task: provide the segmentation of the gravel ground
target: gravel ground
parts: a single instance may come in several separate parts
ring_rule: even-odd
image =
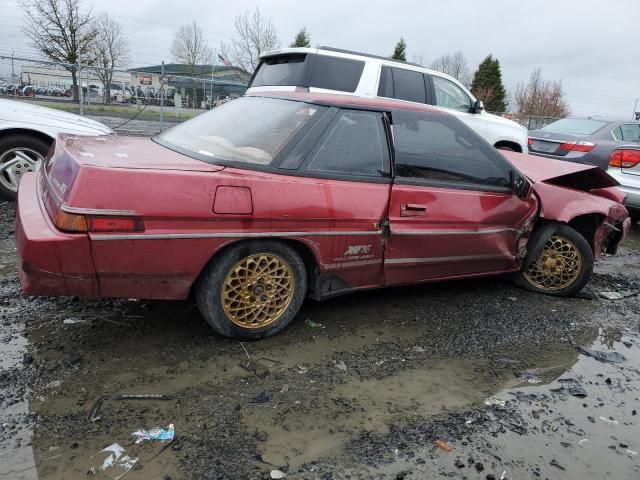
[[[276,338],[244,344],[223,339],[210,332],[191,302],[95,301],[22,297],[19,292],[13,242],[12,205],[0,204],[0,478],[79,479],[101,462],[98,451],[116,442],[139,460],[125,479],[238,479],[269,478],[273,469],[297,479],[390,478],[420,479],[441,476],[472,479],[595,478],[637,479],[640,473],[637,409],[640,383],[640,304],[640,233],[636,227],[620,255],[599,260],[593,281],[578,298],[559,299],[519,290],[500,277],[359,293],[321,303],[307,302],[297,320]],[[177,439],[165,449],[158,443],[133,444],[132,431],[174,423]],[[122,394],[169,395],[169,400],[104,400],[94,422],[87,417],[99,397]],[[600,361],[577,351],[580,345],[625,357],[618,363]],[[627,297],[612,302],[601,297],[603,291],[621,292]]]

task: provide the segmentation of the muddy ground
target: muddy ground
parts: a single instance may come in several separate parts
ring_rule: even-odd
[[[599,260],[592,283],[578,298],[561,299],[525,292],[500,277],[355,294],[322,303],[307,302],[296,321],[276,338],[244,344],[220,338],[210,331],[191,302],[95,301],[22,297],[17,282],[11,205],[0,202],[0,479],[65,479],[116,478],[124,471],[102,470],[103,448],[118,442],[136,462],[125,479],[269,479],[274,469],[293,479],[418,479],[444,477],[473,479],[580,478],[636,479],[640,477],[640,430],[637,413],[640,393],[640,229],[636,228],[617,256]],[[133,444],[132,431],[175,424],[174,443],[147,442]],[[168,395],[169,399],[104,400],[91,421],[89,414],[99,397],[119,394]],[[600,361],[577,351],[581,345],[606,353],[618,363]],[[606,300],[600,292],[622,292],[624,299]]]

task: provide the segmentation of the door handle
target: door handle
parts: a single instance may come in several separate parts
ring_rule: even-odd
[[[400,216],[426,216],[427,205],[407,203],[408,204],[401,204],[400,209]]]

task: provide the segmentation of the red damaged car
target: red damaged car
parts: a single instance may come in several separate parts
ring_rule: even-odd
[[[459,120],[442,111],[404,101],[294,92],[242,97],[177,126],[153,139],[60,136],[38,173],[25,175],[20,187],[16,230],[22,288],[26,294],[161,299],[184,299],[193,293],[204,319],[220,334],[233,338],[256,339],[277,333],[295,317],[305,298],[321,299],[357,290],[387,286],[510,273],[519,286],[553,295],[572,295],[591,279],[594,257],[614,251],[631,225],[615,180],[598,168],[497,151]]]

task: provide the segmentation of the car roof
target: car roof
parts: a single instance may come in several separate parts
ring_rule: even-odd
[[[384,98],[376,97],[372,98],[341,94],[320,93],[301,91],[267,91],[247,94],[246,96],[253,97],[259,97],[278,98],[328,106],[351,108],[358,108],[376,110],[410,110],[427,112],[444,115],[450,114],[429,105],[389,98]]]
[[[592,120],[606,123],[607,124],[621,124],[625,123],[636,124],[640,124],[640,121],[618,118],[605,117],[597,116],[571,116],[565,117],[570,119],[587,120]]]

